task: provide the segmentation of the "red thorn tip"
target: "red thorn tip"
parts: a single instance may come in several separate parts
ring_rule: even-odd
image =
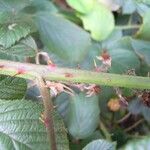
[[[0,68],[4,68],[4,65],[0,65]]]
[[[54,71],[55,70],[57,66],[54,64],[48,64],[48,67],[50,71]]]
[[[49,124],[49,119],[47,118],[45,118],[44,120],[44,124],[47,128]]]
[[[24,74],[26,71],[24,68],[19,68],[17,74]]]
[[[102,72],[102,69],[98,67],[96,67],[94,71],[97,72]]]
[[[65,73],[65,77],[72,78],[73,76],[73,74],[69,73]]]

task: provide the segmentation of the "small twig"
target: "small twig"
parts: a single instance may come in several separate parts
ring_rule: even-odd
[[[37,75],[37,79],[36,77],[38,88],[39,86],[40,93],[43,100],[44,108],[44,112],[43,119],[44,119],[43,121],[45,125],[47,130],[47,134],[49,139],[50,146],[50,150],[57,150],[57,148],[55,138],[55,134],[53,120],[53,115],[52,117],[54,107],[53,106],[52,100],[50,94],[49,90],[47,88],[45,83],[43,79],[40,75]],[[36,59],[35,60],[36,64],[40,64],[39,58],[40,54],[44,55],[46,58],[48,63],[49,57],[47,54],[48,53],[40,52],[42,53],[37,53]]]
[[[147,137],[143,135],[133,135],[127,134],[128,137],[136,139],[134,138],[138,139],[141,139]]]
[[[123,25],[121,26],[116,26],[116,29],[126,30],[133,29],[139,29],[141,25]]]
[[[108,130],[107,129],[107,128],[102,121],[101,119],[99,125],[100,128],[103,132],[107,140],[112,141],[111,136]]]
[[[123,122],[130,117],[131,113],[129,113],[125,115],[125,116],[116,122],[119,124]]]
[[[127,132],[131,131],[133,129],[143,122],[144,122],[144,119],[142,119],[138,121],[131,126],[125,129],[124,131]]]
[[[52,113],[53,111],[53,106],[49,91],[48,90],[46,87],[45,83],[41,76],[37,76],[37,82],[39,83],[37,83],[41,94],[43,99],[44,109],[44,118],[45,124],[47,131],[48,136],[50,144],[50,150],[57,150],[55,136],[54,126]]]

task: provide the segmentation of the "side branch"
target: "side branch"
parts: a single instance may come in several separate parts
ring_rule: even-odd
[[[49,92],[47,88],[46,87],[45,83],[41,76],[39,76],[37,75],[36,81],[37,79],[37,84],[39,88],[43,101],[44,108],[43,119],[44,123],[46,127],[48,137],[50,145],[50,150],[57,150],[56,144],[55,133],[54,127],[53,116],[52,117],[53,111],[53,105],[51,97]]]
[[[17,74],[17,77],[19,77],[27,79],[31,79],[31,80],[36,78],[37,73],[44,79],[46,80],[57,81],[75,83],[85,83],[101,85],[109,86],[122,87],[140,89],[150,89],[150,78],[148,77],[133,76],[125,75],[114,74],[106,73],[100,73],[89,71],[73,69],[53,67],[45,65],[39,65],[26,63],[22,63],[4,60],[0,60],[0,74],[12,76],[16,74]],[[18,73],[19,68],[20,69],[24,69],[23,73]]]

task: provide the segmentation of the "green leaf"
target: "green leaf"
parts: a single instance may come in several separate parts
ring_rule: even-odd
[[[67,135],[63,120],[62,119],[59,114],[55,111],[53,113],[53,118],[54,126],[55,136],[56,140],[57,150],[69,150],[69,143],[67,137]]]
[[[69,108],[69,95],[65,93],[61,93],[59,96],[58,95],[54,101],[54,105],[58,107],[56,108],[59,113],[67,123],[67,116]]]
[[[0,24],[9,23],[11,22],[11,24],[13,19],[14,21],[14,14],[13,16],[12,12],[6,12],[8,11],[4,12],[0,12]]]
[[[107,8],[113,11],[117,11],[118,10],[120,6],[113,0],[99,0],[99,2],[104,4]]]
[[[140,59],[141,57],[143,61],[144,60],[150,67],[150,48],[149,50],[150,46],[150,42],[139,40],[132,40],[132,45],[135,51],[140,57]]]
[[[0,47],[0,58],[3,59],[15,60],[19,61],[23,61],[28,57],[34,57],[36,55],[37,47],[37,46],[33,38],[31,37],[27,37],[27,38],[22,40],[17,44],[9,48]]]
[[[129,102],[129,106],[128,109],[132,114],[136,115],[140,114],[143,115],[143,116],[145,119],[146,120],[149,122],[150,122],[150,114],[149,116],[150,112],[150,108],[144,105],[141,99],[139,98],[135,98],[135,100],[134,98],[130,104]]]
[[[138,140],[131,141],[123,148],[120,150],[149,150],[150,146],[150,137],[145,137],[145,138]]]
[[[129,112],[130,112],[135,115],[137,115],[141,113],[142,113],[142,109],[143,105],[141,100],[136,98],[132,100],[129,104],[128,108]],[[137,110],[137,108],[138,108],[138,109]]]
[[[30,101],[26,101],[25,100],[21,101],[8,101],[6,102],[0,101],[0,121],[1,119],[0,126],[0,145],[1,149],[6,150],[10,149],[15,150],[33,150],[37,149],[39,150],[43,149],[48,150],[49,146],[49,145],[46,132],[44,125],[40,122],[39,118],[42,111],[42,105],[39,105]]]
[[[124,73],[128,70],[133,69],[139,69],[140,65],[140,62],[137,56],[134,51],[131,43],[131,39],[128,37],[124,37],[109,45],[109,42],[107,46],[106,45],[106,49],[107,49],[109,53],[112,58],[112,66],[109,71],[113,73]]]
[[[131,42],[131,37],[129,36],[123,36],[123,37],[119,39],[115,39],[117,40],[112,43],[113,44],[109,43],[111,44],[107,43],[109,44],[102,48],[111,49],[123,49],[121,48],[126,49],[133,51],[134,52]]]
[[[109,142],[105,140],[100,140],[102,139],[93,141],[87,145],[87,146],[82,149],[84,150],[115,150],[115,145],[114,144]]]
[[[30,4],[31,0],[20,0],[22,1],[18,0],[12,0],[14,1],[8,0],[0,0],[0,10],[4,12],[4,11],[8,11],[13,12],[11,13],[17,12],[24,8],[25,7]]]
[[[144,3],[144,2],[143,3],[139,3],[137,2],[136,6],[137,5],[137,11],[141,16],[144,16],[145,13],[147,13],[148,11],[150,11],[150,5],[148,4],[150,1],[148,0],[149,2],[147,3],[147,2]],[[146,3],[147,3],[147,4]]]
[[[136,5],[135,0],[126,0],[124,1],[122,6],[124,6],[122,8],[123,14],[132,14],[136,9]]]
[[[96,2],[96,0],[67,0],[67,3],[73,8],[78,11],[82,13],[86,13],[90,12],[93,8]]]
[[[17,100],[15,101],[0,101],[0,121],[1,119],[0,126],[0,145],[1,149],[6,150],[10,150],[8,149],[15,150],[36,150],[34,149],[41,150],[49,150],[50,146],[48,140],[46,131],[44,125],[39,119],[40,116],[43,110],[43,106],[40,104],[31,101],[21,100],[23,101]],[[54,113],[55,124],[55,128],[56,138],[57,149],[60,150],[64,149],[65,150],[69,150],[68,145],[66,134],[64,130],[64,125],[62,124],[62,120],[58,117],[57,113]]]
[[[143,19],[143,23],[140,28],[136,35],[137,38],[140,39],[146,40],[150,41],[150,11],[148,11],[148,12],[144,14]]]
[[[22,24],[16,23],[11,23],[13,24],[5,25],[7,24],[3,25],[0,25],[0,45],[6,48],[10,47],[11,46],[21,39],[21,38],[25,37],[31,32],[30,27],[30,25],[23,23]]]
[[[137,69],[140,67],[140,62],[134,52],[127,49],[113,49],[109,50],[109,53],[112,58],[112,66],[109,71],[113,73],[125,73],[127,70],[134,69],[136,70]]]
[[[144,116],[145,120],[147,120],[150,124],[150,115],[149,117],[150,112],[150,108],[146,106],[143,106],[142,109],[142,115]]]
[[[109,36],[107,39],[102,42],[102,48],[108,49],[106,48],[113,47],[114,46],[114,42],[115,43],[123,37],[123,34],[121,30],[117,29],[115,29]]]
[[[46,13],[41,13],[36,16],[35,21],[39,30],[41,37],[41,39],[45,45],[49,48],[49,50],[56,54],[61,58],[69,62],[75,62],[77,63],[82,60],[87,53],[88,49],[88,47],[90,44],[90,38],[89,34],[76,25],[67,20],[60,16],[55,14],[56,15],[52,14],[50,15]]]
[[[83,140],[81,140],[80,144],[76,143],[72,141],[71,143],[70,141],[70,150],[81,150],[83,148],[89,143],[94,140],[96,140],[102,138],[102,136],[100,132],[98,131],[100,130],[96,130],[91,136]]]
[[[100,110],[98,104],[98,97],[95,96],[91,97],[86,97],[86,95],[82,93],[78,94],[80,95],[75,94],[77,95],[70,97],[70,106],[69,106],[67,126],[70,134],[76,139],[83,139],[89,136],[93,133],[97,126],[99,121],[99,116]]]
[[[23,9],[22,12],[24,12],[30,14],[34,14],[39,12],[40,11],[45,11],[53,13],[56,13],[58,11],[54,4],[48,0],[41,0],[43,1],[39,0],[34,0],[30,2],[32,3],[31,4]]]
[[[79,16],[83,22],[84,27],[85,29],[90,31],[91,33],[92,38],[95,40],[101,41],[102,40],[106,39],[112,32],[114,28],[114,19],[113,15],[110,10],[106,8],[103,4],[98,4],[100,5],[95,5],[95,6],[91,12],[87,14],[83,15],[79,15]]]
[[[12,99],[10,100],[22,99],[25,95],[26,90],[27,88],[27,84],[25,80],[24,79],[12,77],[0,76],[0,99],[3,100],[8,100]]]

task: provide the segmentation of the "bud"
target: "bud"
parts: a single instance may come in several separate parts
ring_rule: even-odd
[[[120,105],[119,99],[115,98],[116,99],[110,99],[108,103],[107,104],[108,108],[113,112],[115,112],[119,110],[121,106]]]

